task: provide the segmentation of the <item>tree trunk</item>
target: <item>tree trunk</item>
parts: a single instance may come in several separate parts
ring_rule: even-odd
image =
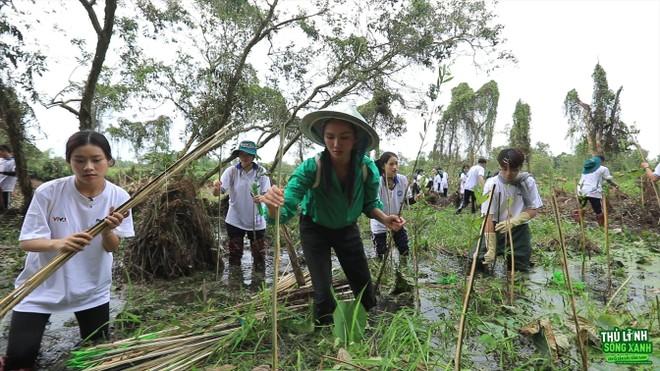
[[[92,130],[96,127],[92,104],[95,96],[96,85],[98,81],[110,42],[114,25],[115,13],[117,6],[117,0],[105,0],[104,21],[103,28],[101,28],[94,10],[91,3],[86,0],[80,0],[81,4],[85,7],[91,22],[97,35],[97,44],[90,72],[84,88],[79,113],[79,130]]]
[[[31,201],[33,190],[27,168],[27,164],[24,152],[23,143],[25,142],[23,122],[22,121],[24,112],[13,89],[0,84],[0,121],[5,123],[8,138],[13,151],[16,165],[17,180],[20,189],[23,195],[23,204],[20,209],[25,212]]]

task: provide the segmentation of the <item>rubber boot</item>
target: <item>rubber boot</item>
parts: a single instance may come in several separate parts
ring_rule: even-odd
[[[228,242],[228,248],[229,256],[228,260],[230,265],[236,265],[241,266],[241,260],[243,253],[243,238],[239,238],[235,237],[236,238],[231,238]]]
[[[252,240],[250,244],[251,244],[251,249],[253,260],[253,265],[255,270],[265,270],[265,256],[266,248],[265,241],[262,237],[261,239]]]

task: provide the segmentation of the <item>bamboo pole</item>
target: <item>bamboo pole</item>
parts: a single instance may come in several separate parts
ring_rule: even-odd
[[[168,180],[172,176],[178,173],[184,169],[191,163],[224,141],[227,133],[229,133],[230,126],[225,126],[206,139],[193,149],[167,168],[166,170],[151,181],[144,187],[140,189],[130,198],[114,211],[125,215],[134,207],[147,199],[158,191]],[[76,252],[67,252],[59,254],[45,266],[28,279],[22,284],[16,288],[0,301],[0,318],[4,317],[10,310],[23,300],[26,296],[47,279],[73,256]],[[99,222],[85,231],[94,237],[101,233],[107,227],[105,219]]]
[[[556,197],[556,190],[552,190],[552,204],[557,228],[559,236],[559,244],[562,261],[562,265],[565,277],[567,287],[570,298],[571,308],[576,329],[576,333],[578,346],[580,352],[582,369],[584,371],[588,371],[588,359],[582,338],[577,313],[573,290],[569,272],[568,261],[563,234],[561,226],[559,209]]]
[[[277,299],[278,290],[274,289],[272,292],[272,361],[272,370],[278,370],[279,353],[278,344],[278,304]],[[276,208],[275,225],[276,236],[273,263],[273,284],[276,289],[279,276],[280,254],[281,248],[280,211],[279,207]],[[283,122],[280,128],[280,142],[277,157],[277,163],[280,164],[282,159],[284,141],[285,137],[285,123]],[[282,185],[282,169],[280,165],[278,177],[278,184]]]
[[[584,223],[584,217],[582,205],[581,205],[577,191],[576,187],[576,198],[578,210],[578,215],[581,235],[581,276],[584,282],[585,281],[586,261],[586,237]]]
[[[514,243],[511,228],[508,228],[508,241],[510,246],[511,258],[510,286],[509,299],[509,303],[512,307],[514,303],[515,277],[515,266]],[[511,217],[510,206],[510,201],[507,210],[507,218],[507,224]]]
[[[473,285],[479,251],[486,226],[486,222],[487,222],[493,200],[493,196],[495,188],[494,184],[489,194],[489,198],[487,210],[482,222],[477,245],[474,254],[473,252],[470,274],[463,302],[463,305],[459,325],[457,342],[454,361],[455,363],[454,371],[459,371],[461,363],[462,344],[463,340],[466,316],[469,303],[470,295]]]
[[[645,208],[644,183],[646,176],[644,175],[643,174],[640,178],[640,186],[641,202],[641,206],[643,210]]]
[[[607,205],[607,197],[604,193],[601,200],[602,204],[602,209],[604,220],[604,230],[605,246],[607,262],[607,284],[608,282],[607,291],[607,296],[609,296],[611,292],[612,281],[611,278],[611,257],[610,253],[609,232],[608,212]]]
[[[295,248],[293,241],[290,236],[290,234],[286,226],[282,225],[281,227],[284,236],[287,242],[287,248],[288,254],[296,280],[298,286],[301,287],[305,285],[305,279],[299,261]]]
[[[216,265],[215,280],[218,281],[219,277],[222,247],[222,235],[221,231],[222,213],[222,206],[221,197],[222,195],[220,191],[218,194],[218,220],[217,231],[218,241],[216,261]],[[222,147],[220,150],[220,155],[218,156],[218,160],[220,167],[218,173],[219,178],[218,181],[221,182],[222,170]]]
[[[607,303],[605,309],[607,310],[612,302],[617,296],[620,292],[628,283],[631,280],[632,276],[633,275],[629,275],[627,278],[615,292],[611,297]]]

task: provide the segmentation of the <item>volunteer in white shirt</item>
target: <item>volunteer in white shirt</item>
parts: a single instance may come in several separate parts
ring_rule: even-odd
[[[398,174],[398,158],[393,152],[384,152],[379,159],[375,162],[380,174],[379,196],[384,206],[382,211],[388,215],[398,215],[405,200],[405,192],[408,187],[408,180],[404,175]],[[382,259],[387,252],[387,234],[388,228],[376,219],[370,219],[370,225],[372,233],[372,239],[378,258]],[[405,228],[402,228],[398,231],[392,231],[394,242],[397,247],[400,256],[404,257],[408,255],[409,249],[407,232]]]
[[[530,267],[531,249],[531,235],[528,222],[537,215],[537,210],[543,206],[535,181],[532,176],[527,173],[521,173],[520,170],[524,162],[524,155],[519,149],[509,148],[501,151],[497,158],[500,168],[499,174],[488,179],[485,183],[483,193],[489,194],[495,184],[494,198],[486,222],[485,234],[483,239],[486,249],[480,249],[478,264],[483,269],[482,263],[488,265],[493,264],[497,255],[503,255],[510,252],[508,231],[511,230],[514,249],[515,270],[522,271],[528,271]],[[481,209],[482,213],[486,214],[488,203],[484,202]],[[510,271],[510,258],[507,258],[507,265]]]
[[[472,213],[476,213],[476,198],[474,194],[474,188],[478,185],[483,186],[484,182],[485,167],[487,162],[487,160],[483,158],[479,158],[477,164],[470,168],[466,175],[466,179],[464,187],[464,194],[463,201],[455,213],[458,214],[466,207],[471,203],[472,209]]]
[[[602,165],[605,159],[603,155],[599,155],[591,158],[584,162],[582,175],[578,185],[578,192],[581,199],[581,207],[585,207],[588,201],[596,215],[597,223],[602,226],[604,222],[604,216],[602,212],[602,199],[603,183],[607,182],[616,188],[619,188],[612,180],[613,178],[608,168]]]
[[[439,168],[438,172],[441,177],[441,180],[439,188],[439,193],[441,193],[443,197],[447,197],[448,191],[448,174],[441,168]]]
[[[74,312],[79,325],[81,338],[92,340],[100,340],[108,337],[109,305],[113,257],[112,253],[118,249],[121,237],[130,237],[134,234],[131,214],[123,215],[113,211],[130,198],[123,189],[104,179],[108,169],[113,163],[109,143],[103,135],[92,131],[81,131],[71,136],[66,145],[66,159],[75,175],[46,182],[37,188],[25,217],[19,239],[21,248],[28,252],[23,270],[16,280],[16,286],[20,285],[51,261],[56,256],[64,252],[76,252],[74,256],[17,305],[13,312],[9,332],[6,357],[0,363],[0,369],[10,370],[34,368],[44,330],[52,312]],[[85,231],[103,219],[108,226],[101,234],[93,238]]]
[[[431,170],[434,175],[433,176],[432,183],[431,192],[436,193],[438,194],[442,192],[441,190],[442,178],[442,173],[436,169]]]
[[[238,164],[231,166],[224,171],[221,177],[220,182],[216,183],[214,194],[229,192],[229,207],[225,221],[228,237],[229,264],[233,266],[240,266],[243,253],[243,242],[246,234],[250,242],[254,268],[261,271],[265,269],[265,253],[266,249],[265,242],[266,218],[260,206],[262,196],[270,187],[270,180],[266,174],[266,169],[254,162],[257,152],[257,145],[251,141],[242,141],[232,153],[232,157],[238,157]]]
[[[650,180],[654,182],[657,182],[660,178],[660,163],[656,164],[655,170],[651,170],[651,168],[647,162],[643,162],[642,161],[641,166],[644,170],[646,177]]]
[[[8,145],[0,145],[0,190],[1,194],[0,201],[0,210],[9,209],[11,199],[11,195],[14,190],[17,181],[15,161],[12,155],[11,149]]]

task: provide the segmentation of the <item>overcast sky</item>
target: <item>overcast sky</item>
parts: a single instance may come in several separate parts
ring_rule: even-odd
[[[518,64],[509,64],[489,74],[476,68],[470,60],[460,60],[451,67],[454,78],[443,90],[442,97],[448,101],[451,88],[461,82],[467,82],[475,90],[493,78],[499,85],[500,97],[494,146],[505,144],[509,136],[502,131],[510,123],[516,100],[521,99],[531,106],[532,117],[531,128],[532,143],[541,142],[547,143],[554,154],[571,151],[571,144],[565,137],[568,126],[563,110],[563,101],[567,92],[575,87],[582,101],[591,102],[592,84],[591,74],[597,61],[604,67],[611,90],[624,86],[621,96],[622,118],[628,124],[634,123],[641,131],[639,138],[640,144],[651,152],[651,158],[660,155],[660,1],[570,0],[504,0],[497,5],[496,12],[504,28],[505,47],[512,51],[518,60]],[[58,108],[47,110],[38,109],[36,113],[43,133],[36,133],[37,145],[42,149],[51,148],[56,155],[63,155],[66,138],[77,129],[78,124],[74,116]],[[56,64],[49,65],[52,71],[46,74],[47,80],[40,83],[39,88],[52,96],[62,88],[75,65],[72,55],[76,54],[75,50],[64,51],[69,39],[63,38],[63,43],[52,42],[45,54],[60,59]],[[418,134],[422,121],[420,117],[406,113],[409,125],[408,133],[396,140],[384,140],[380,149],[401,152],[407,157],[414,158],[420,142]],[[172,134],[174,149],[183,145],[177,139],[182,131],[178,126]],[[276,142],[261,154],[266,160],[273,156]],[[430,150],[435,132],[434,126],[424,150]],[[420,77],[419,88],[424,90],[429,82]],[[129,151],[128,147],[114,149],[116,153]],[[74,5],[70,11],[83,11]],[[257,139],[248,135],[244,139]],[[414,79],[409,84],[416,85]]]

